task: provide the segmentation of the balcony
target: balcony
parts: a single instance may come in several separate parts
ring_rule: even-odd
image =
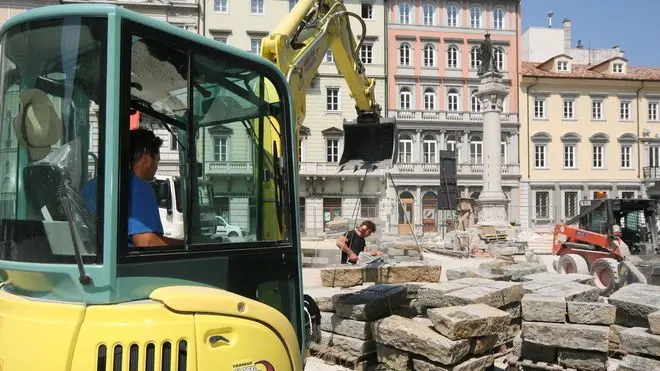
[[[299,168],[299,175],[309,176],[338,175],[339,166],[337,163],[317,162],[301,162]]]
[[[660,180],[660,167],[656,167],[646,166],[648,167],[643,167],[643,175],[644,179],[651,180]]]
[[[414,121],[418,122],[423,121],[463,122],[474,123],[483,123],[483,113],[479,112],[444,111],[411,110],[390,110],[389,115],[391,117],[396,117],[397,120],[405,122],[406,121]],[[501,123],[518,123],[518,115],[515,113],[501,113]]]
[[[253,175],[253,166],[252,162],[244,161],[210,161],[206,163],[205,170],[206,174],[211,175]]]
[[[440,164],[436,163],[398,163],[393,165],[392,174],[397,174],[401,175],[410,174],[440,174]],[[483,174],[484,164],[466,163],[461,163],[457,165],[457,175],[479,175]],[[502,175],[520,175],[520,165],[516,163],[509,163],[507,164],[502,164]]]

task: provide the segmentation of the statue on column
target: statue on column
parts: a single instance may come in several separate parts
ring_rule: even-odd
[[[492,71],[499,72],[494,62],[493,58],[494,59],[492,43],[490,39],[490,34],[486,32],[484,42],[480,46],[478,52],[480,63],[478,71],[478,75],[481,75],[487,72]]]

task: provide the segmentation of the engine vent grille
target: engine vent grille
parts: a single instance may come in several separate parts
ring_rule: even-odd
[[[110,345],[102,344],[98,347],[97,356],[97,371],[187,371],[187,341],[182,339],[174,343],[175,348],[173,352],[173,342],[166,341],[161,344],[158,349],[154,343],[146,343],[146,345],[131,344],[128,348],[122,344],[118,344]]]

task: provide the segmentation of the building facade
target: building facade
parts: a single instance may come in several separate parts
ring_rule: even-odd
[[[482,188],[483,150],[481,102],[474,94],[480,83],[477,73],[479,64],[478,49],[486,33],[491,33],[496,67],[503,73],[503,83],[509,87],[509,94],[504,103],[501,145],[503,190],[510,201],[509,220],[515,223],[518,219],[518,188],[520,173],[518,154],[518,84],[520,17],[518,1],[429,1],[395,0],[388,2],[388,103],[390,115],[396,117],[398,122],[399,158],[391,173],[397,188],[389,195],[392,199],[401,198],[400,205],[392,220],[392,232],[409,233],[408,220],[418,232],[436,232],[442,221],[436,206],[440,183],[439,150],[455,150],[457,161],[457,179],[459,196],[477,198]]]
[[[386,186],[384,173],[367,173],[338,172],[338,165],[343,149],[344,137],[343,120],[356,118],[355,103],[343,78],[338,72],[331,53],[327,53],[318,71],[317,77],[307,91],[306,102],[306,118],[300,130],[299,159],[301,222],[305,235],[322,235],[329,222],[338,218],[364,218],[381,219]],[[261,39],[266,36],[286,17],[297,1],[267,0],[206,0],[204,35],[239,48],[258,54],[261,48]],[[382,0],[367,1],[347,0],[343,2],[348,10],[362,17],[366,25],[366,34],[359,53],[368,75],[376,79],[375,92],[377,101],[386,109],[385,98],[385,36],[384,32],[385,10]],[[214,182],[227,181],[227,174],[215,174],[214,169],[241,166],[227,156],[212,154],[217,161],[213,161],[209,173]],[[351,29],[356,36],[361,35],[361,26],[357,20],[351,19]],[[234,193],[220,194],[214,184],[215,198],[234,199]],[[232,220],[231,200],[227,214]],[[240,192],[240,187],[233,187],[233,192]],[[219,150],[226,147],[213,145]]]
[[[660,164],[660,68],[643,68],[629,66],[626,58],[616,57],[592,65],[578,64],[568,55],[560,54],[541,63],[523,62],[520,87],[521,105],[521,132],[522,196],[523,225],[545,233],[556,224],[575,216],[579,210],[579,200],[598,198],[633,198],[659,195],[654,184],[660,177],[656,170]]]

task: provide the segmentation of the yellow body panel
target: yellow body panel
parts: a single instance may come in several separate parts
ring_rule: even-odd
[[[121,362],[123,370],[130,370],[129,364],[137,362],[136,370],[144,371],[148,360],[153,364],[155,370],[160,370],[166,356],[170,360],[172,370],[185,361],[187,371],[255,370],[260,371],[302,371],[302,362],[293,328],[283,315],[271,307],[219,289],[192,287],[168,287],[154,291],[150,300],[112,305],[98,305],[88,306],[26,299],[0,290],[0,371],[65,371],[112,370],[114,361]],[[99,368],[98,363],[105,364],[105,368]]]

